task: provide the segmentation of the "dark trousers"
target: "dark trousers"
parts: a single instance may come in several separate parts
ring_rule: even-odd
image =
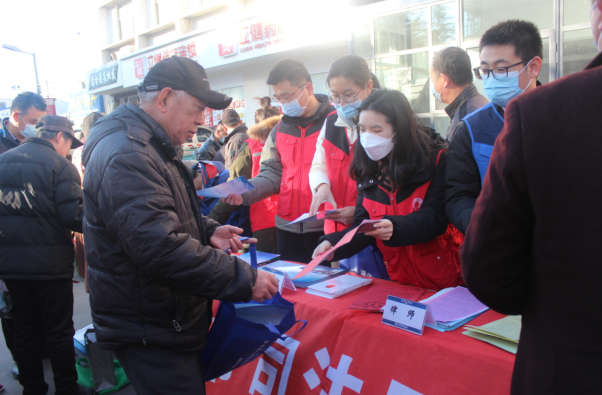
[[[277,229],[274,227],[260,230],[253,232],[253,237],[258,239],[256,246],[257,251],[269,253],[277,253]]]
[[[73,322],[73,288],[71,278],[60,280],[5,280],[13,300],[14,354],[20,371],[19,381],[23,388],[23,395],[45,395],[49,387],[44,380],[44,374],[42,362],[42,354],[45,343],[53,370],[56,395],[74,395],[78,393],[77,376],[74,361],[73,337],[74,333]]]
[[[319,238],[325,234],[322,232],[314,232],[301,234],[289,232],[278,229],[277,234],[278,254],[281,255],[280,260],[284,260],[302,263],[308,263],[311,261],[313,252],[318,245]]]
[[[4,337],[6,345],[12,356],[13,361],[15,361],[15,357],[13,349],[14,347],[14,335],[13,320],[4,318],[5,319],[1,319],[1,324]],[[13,309],[14,311],[14,306]]]
[[[115,351],[116,357],[120,362],[126,374],[138,395],[164,395],[168,394],[187,395],[205,395],[205,389],[201,357],[201,353],[179,353],[164,347],[136,345],[132,345]]]

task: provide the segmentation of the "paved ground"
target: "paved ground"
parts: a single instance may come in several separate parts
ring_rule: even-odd
[[[4,385],[5,389],[3,395],[22,394],[22,388],[18,381],[13,379],[11,374],[11,370],[13,363],[10,353],[6,347],[3,336],[0,340],[0,383]],[[82,328],[92,323],[88,294],[84,293],[84,284],[81,282],[74,284],[74,314],[73,319],[75,329]],[[54,394],[55,389],[52,379],[52,372],[49,360],[44,360],[45,379],[50,386],[48,394]],[[131,385],[115,393],[121,395],[136,395]],[[74,356],[74,360],[77,358],[82,357],[82,353],[77,352]]]

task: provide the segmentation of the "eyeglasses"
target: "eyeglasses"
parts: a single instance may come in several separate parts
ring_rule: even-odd
[[[272,100],[273,100],[278,103],[283,104],[288,103],[293,100],[297,100],[296,99],[292,99],[293,96],[298,90],[303,88],[303,90],[301,94],[297,99],[302,95],[306,84],[304,84],[299,87],[291,94],[285,97],[281,97],[279,98],[276,96],[272,96]]]
[[[510,66],[504,67],[500,67],[493,69],[484,69],[480,67],[474,68],[473,71],[476,78],[480,80],[486,80],[492,75],[494,79],[500,80],[508,77],[508,69],[524,63],[526,63],[522,61],[517,63]]]
[[[328,97],[330,101],[330,102],[340,104],[341,100],[348,104],[354,102],[359,94],[364,92],[366,88],[366,87],[354,95],[346,96],[337,96],[329,95]]]

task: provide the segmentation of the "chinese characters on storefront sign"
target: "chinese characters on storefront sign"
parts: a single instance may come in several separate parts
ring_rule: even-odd
[[[113,65],[102,70],[91,73],[89,83],[89,89],[92,90],[107,86],[118,82],[118,65]]]
[[[239,42],[239,52],[243,53],[257,49],[263,48],[282,43],[284,30],[281,24],[267,21],[264,22],[252,23],[242,27],[239,31],[238,44]],[[234,43],[231,41],[222,41],[218,45],[219,56],[223,57],[233,55],[235,51],[234,48]]]
[[[197,44],[193,41],[185,45],[174,45],[173,47],[164,49],[148,55],[146,56],[147,62],[147,67],[149,71],[154,65],[162,60],[166,59],[173,56],[187,57],[193,59],[197,57],[196,45]]]

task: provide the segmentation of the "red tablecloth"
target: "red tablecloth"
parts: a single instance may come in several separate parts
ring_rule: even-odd
[[[307,294],[303,289],[283,291],[283,298],[295,303],[296,318],[309,321],[305,330],[283,342],[279,341],[257,360],[207,384],[207,394],[291,395],[295,394],[340,395],[364,394],[371,395],[450,394],[509,394],[514,355],[488,344],[463,335],[463,329],[442,333],[426,327],[422,337],[381,323],[382,314],[347,308],[352,302],[369,288],[364,287],[333,300]],[[491,310],[471,321],[470,325],[481,325],[505,317]],[[293,327],[290,334],[299,328]],[[433,294],[429,291],[424,298]]]

